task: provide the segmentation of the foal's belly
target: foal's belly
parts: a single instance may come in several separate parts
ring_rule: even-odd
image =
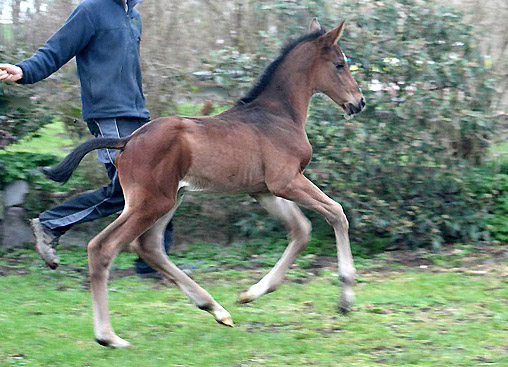
[[[201,175],[197,176],[191,175],[187,175],[179,182],[179,188],[184,188],[189,191],[199,191],[213,193],[229,193],[233,194],[242,193],[251,194],[268,192],[268,190],[263,179],[255,179],[252,177],[236,177],[232,175],[226,175],[222,176],[218,175],[211,176],[209,175],[205,176]]]
[[[255,185],[243,186],[237,186],[225,184],[221,184],[201,179],[189,178],[187,177],[180,181],[179,185],[179,189],[183,188],[187,191],[195,191],[219,194],[221,193],[234,194],[252,194],[267,193],[268,191],[267,187],[264,183],[260,183]]]

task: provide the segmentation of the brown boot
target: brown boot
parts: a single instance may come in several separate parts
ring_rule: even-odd
[[[46,263],[51,269],[55,269],[59,266],[60,261],[55,248],[58,243],[60,236],[54,235],[48,228],[41,224],[39,218],[35,218],[30,221],[36,241],[36,250],[39,255]]]

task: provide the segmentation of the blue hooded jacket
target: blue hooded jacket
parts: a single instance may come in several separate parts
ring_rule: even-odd
[[[128,0],[128,7],[126,11],[124,0],[84,0],[75,9],[62,27],[39,49],[29,58],[17,64],[23,71],[23,78],[17,82],[24,84],[35,83],[49,76],[75,56],[81,85],[83,116],[85,120],[97,118],[128,117],[149,118],[149,112],[145,106],[145,98],[143,94],[140,58],[140,45],[142,26],[140,13],[133,8],[139,0]]]

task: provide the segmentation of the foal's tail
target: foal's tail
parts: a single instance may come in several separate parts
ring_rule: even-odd
[[[42,172],[50,179],[59,182],[64,183],[68,181],[72,174],[86,154],[94,150],[103,148],[118,149],[123,149],[132,136],[128,136],[123,138],[98,138],[89,140],[79,145],[57,165],[53,167],[46,167],[42,168]]]

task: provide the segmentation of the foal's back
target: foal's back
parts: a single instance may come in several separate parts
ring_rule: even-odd
[[[135,180],[151,181],[150,185],[156,184],[160,188],[169,184],[174,191],[174,186],[188,185],[190,189],[214,192],[237,192],[252,193],[266,191],[263,168],[267,149],[265,149],[267,135],[259,125],[232,118],[228,114],[208,117],[191,118],[183,117],[165,117],[154,120],[136,131],[119,158],[119,170],[122,183],[128,185],[129,177]],[[133,159],[137,162],[134,164],[123,164]]]

